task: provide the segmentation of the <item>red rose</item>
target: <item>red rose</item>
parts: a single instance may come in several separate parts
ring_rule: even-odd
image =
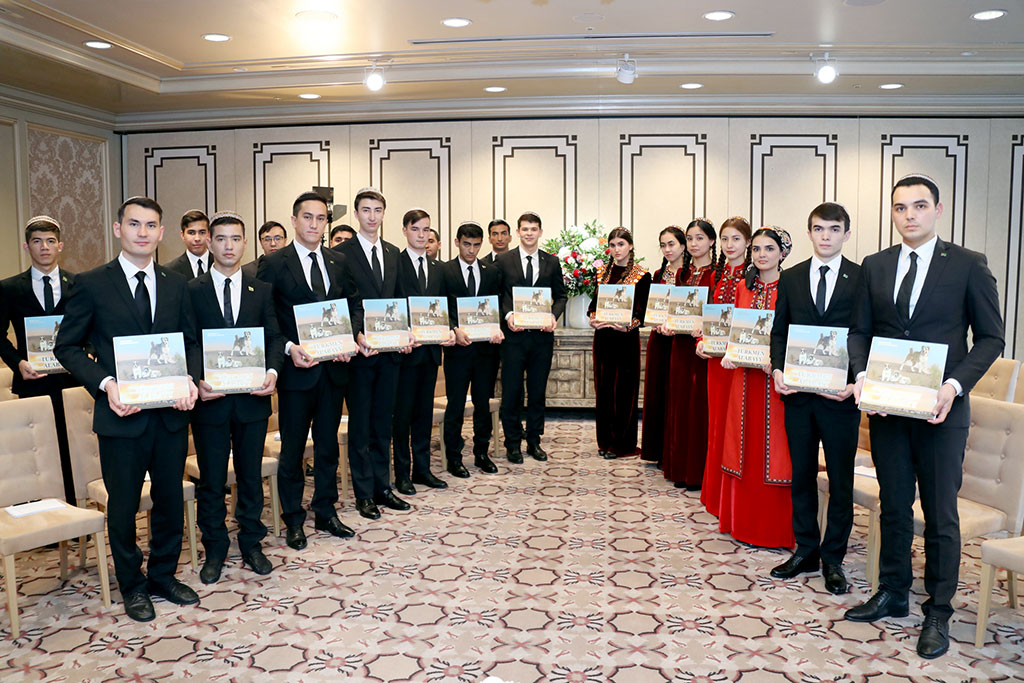
[[[577,267],[577,269],[574,269],[573,274],[574,277],[579,277],[580,273],[580,271]]]
[[[589,279],[584,279],[583,282],[584,285],[589,285]]]
[[[610,254],[610,248],[606,248],[604,252],[606,255]]]
[[[573,258],[578,258],[578,253],[574,251],[570,253],[571,254]]]
[[[570,257],[566,256],[564,260],[568,265],[570,258]]]

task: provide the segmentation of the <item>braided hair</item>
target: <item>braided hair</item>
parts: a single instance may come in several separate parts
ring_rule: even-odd
[[[671,225],[662,230],[659,234],[659,239],[667,233],[671,234],[685,249],[685,233],[679,226]],[[663,256],[662,262],[659,271],[663,274],[668,264],[667,259]]]
[[[695,227],[699,228],[709,238],[711,245],[711,263],[714,264],[717,258],[716,239],[716,233],[712,224],[706,218],[696,218],[687,225],[686,232]],[[684,275],[688,273],[692,260],[692,256],[687,248],[684,254],[681,270]]]
[[[739,216],[735,216],[725,220],[718,231],[721,236],[728,227],[736,230],[744,237],[748,244],[744,262],[744,271],[750,262],[750,245],[752,240],[750,223],[744,218]],[[713,279],[715,286],[721,280],[727,263],[727,257],[723,249],[715,263],[715,269]]]
[[[634,243],[633,238],[629,230],[622,227],[615,227],[608,235],[607,240],[609,244],[614,239],[620,238],[626,241],[633,247]],[[612,258],[605,268],[601,278],[601,284],[607,284],[610,280],[612,268],[615,264],[613,259]],[[629,261],[625,267],[627,275],[633,269],[635,253],[632,247],[629,254]]]

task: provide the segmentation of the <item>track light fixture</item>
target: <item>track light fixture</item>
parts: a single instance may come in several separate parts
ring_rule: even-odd
[[[815,70],[814,74],[816,79],[823,84],[829,84],[833,82],[839,74],[835,59],[830,59],[828,51],[823,58],[815,59]],[[814,58],[812,53],[811,57]]]
[[[386,83],[386,80],[384,76],[383,69],[377,66],[377,62],[375,60],[371,67],[366,68],[363,81],[364,85],[370,90],[375,92],[381,90]]]
[[[637,63],[635,59],[631,60],[627,52],[623,59],[617,61],[615,75],[616,80],[624,84],[632,84],[638,75],[637,70]]]

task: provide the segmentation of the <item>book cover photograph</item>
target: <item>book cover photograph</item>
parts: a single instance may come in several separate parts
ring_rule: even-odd
[[[122,403],[145,409],[171,406],[179,400],[189,396],[188,376],[183,335],[179,332],[125,336],[113,338],[117,385]]]
[[[553,300],[550,287],[513,287],[513,306],[515,326],[522,329],[541,329],[547,327],[551,324],[551,313]]]
[[[595,311],[595,319],[601,322],[616,323],[628,325],[633,321],[633,305],[635,290],[635,285],[617,284],[599,284],[597,295],[597,303]]]
[[[733,304],[704,304],[703,309],[703,351],[706,355],[714,357],[721,357],[725,355],[729,339],[729,335],[732,322]]]
[[[67,372],[56,359],[53,353],[56,338],[63,316],[59,315],[27,317],[23,320],[25,325],[27,359],[33,371],[40,374],[51,374]]]
[[[869,353],[859,406],[862,411],[876,411],[888,414],[930,420],[942,380],[948,348],[945,344],[875,337],[872,341]]]
[[[784,366],[784,381],[790,388],[803,391],[838,394],[846,388],[848,376],[849,358],[847,347],[848,328],[792,324],[789,328]]]
[[[671,290],[673,286],[668,284],[652,284],[650,287],[644,322],[646,326],[650,327],[664,324],[667,320],[669,308],[669,302]]]
[[[421,344],[438,344],[448,341],[450,333],[447,296],[433,297],[408,297],[409,314],[411,321],[411,332],[414,340]]]
[[[689,333],[702,328],[703,320],[703,306],[707,303],[708,295],[708,287],[690,286],[674,286],[670,294],[668,318],[665,324],[668,329],[676,332]]]
[[[380,351],[391,351],[403,348],[410,344],[410,322],[405,299],[367,299],[363,301],[364,307],[364,334],[368,347]]]
[[[500,331],[500,317],[498,299],[497,295],[489,296],[467,297],[458,297],[456,303],[459,325],[466,333],[471,341],[488,341]]]
[[[357,353],[357,348],[346,298],[294,305],[294,309],[300,344],[314,360],[328,360],[340,355]]]
[[[204,379],[216,393],[249,393],[261,389],[266,378],[264,331],[262,327],[238,328],[204,329],[202,333],[202,344],[204,368]]]
[[[750,368],[762,368],[770,362],[770,336],[775,311],[755,309],[734,308],[728,345],[724,357],[738,366]]]

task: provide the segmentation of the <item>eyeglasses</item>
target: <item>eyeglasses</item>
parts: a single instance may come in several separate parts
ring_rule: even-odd
[[[261,236],[260,241],[264,243],[276,243],[284,241],[287,238],[283,236],[274,236],[266,235],[262,237]]]

